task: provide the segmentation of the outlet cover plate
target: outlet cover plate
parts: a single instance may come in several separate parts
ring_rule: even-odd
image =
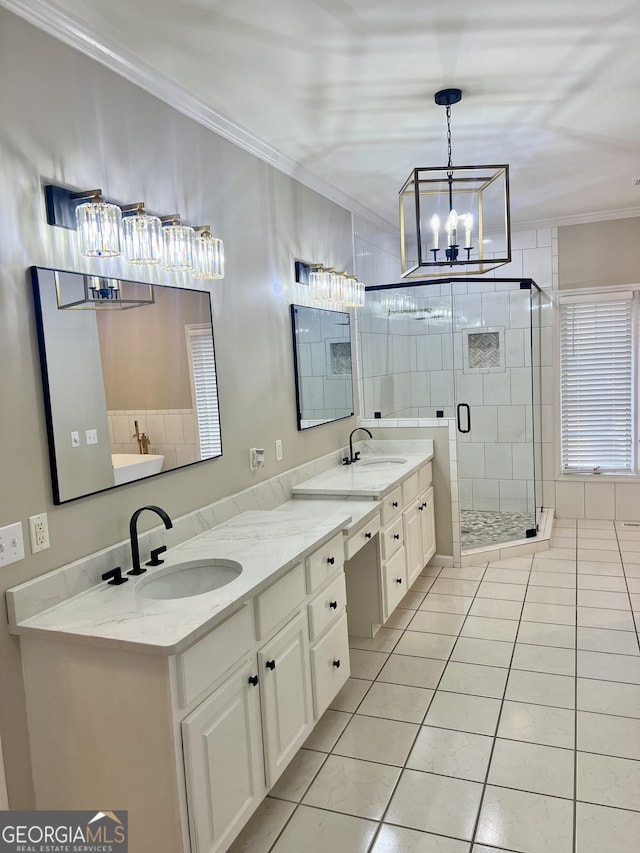
[[[24,542],[21,521],[13,524],[0,528],[0,567],[5,566],[24,559],[25,555],[24,550]]]
[[[47,549],[50,547],[48,526],[47,513],[42,513],[29,518],[29,527],[31,551],[34,554]]]

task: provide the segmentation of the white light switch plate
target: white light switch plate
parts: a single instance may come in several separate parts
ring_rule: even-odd
[[[24,549],[24,544],[21,521],[13,524],[0,528],[0,566],[5,566],[25,558]]]
[[[275,449],[276,461],[282,461],[283,457],[283,451],[282,440],[275,440]]]

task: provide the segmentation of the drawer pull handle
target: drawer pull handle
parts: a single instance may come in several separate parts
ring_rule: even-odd
[[[399,540],[400,539],[400,535],[396,533],[396,534],[393,535],[393,539],[395,540]]]
[[[253,686],[257,686],[259,681],[258,676],[259,675],[253,675],[255,676],[250,676],[248,679],[249,684]]]
[[[402,584],[402,578],[396,578],[396,583],[401,584]]]
[[[425,504],[423,504],[418,507],[419,511],[424,511],[425,508]]]
[[[366,539],[371,539],[372,537],[372,532],[366,532],[364,535]]]
[[[329,603],[329,607],[332,609],[337,609],[338,605],[337,601],[330,601]]]
[[[341,663],[339,659],[337,659],[333,661],[333,665],[336,669],[339,668],[340,668]]]
[[[271,670],[275,670],[276,664],[275,660],[268,660],[267,662],[266,660],[266,665],[267,669]]]
[[[327,563],[331,565],[333,565],[335,562],[335,558],[333,557],[328,557],[327,559]]]
[[[398,501],[393,501],[392,503],[392,507],[394,508],[398,508],[399,504]]]

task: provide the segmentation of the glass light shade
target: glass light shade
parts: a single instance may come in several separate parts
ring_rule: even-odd
[[[361,282],[356,282],[357,287],[356,292],[356,307],[364,307],[365,303],[365,284]]]
[[[342,289],[343,275],[332,271],[330,280],[329,299],[334,302],[342,302],[343,293]]]
[[[317,292],[315,298],[320,301],[326,302],[330,300],[330,295],[331,271],[327,270],[322,270],[319,275]]]
[[[321,267],[310,270],[308,278],[309,294],[312,299],[322,299],[321,295],[323,291],[324,273]]]
[[[119,206],[104,202],[91,201],[83,203],[77,206],[75,210],[80,252],[83,256],[92,258],[109,257],[115,257],[122,254],[121,245],[121,230],[122,212]]]
[[[194,266],[194,256],[195,234],[193,228],[179,224],[163,226],[163,255],[162,268],[167,271],[184,272],[192,270]]]
[[[195,260],[193,276],[200,279],[220,279],[224,277],[224,249],[222,240],[214,237],[208,232],[204,232],[196,237],[195,242]]]
[[[357,283],[355,279],[347,276],[343,286],[343,302],[346,307],[356,307],[356,297]]]
[[[133,215],[123,217],[122,227],[125,259],[130,263],[140,265],[160,264],[163,256],[163,248],[162,225],[159,218],[145,213],[137,213]]]

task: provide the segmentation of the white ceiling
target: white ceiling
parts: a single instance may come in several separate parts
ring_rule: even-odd
[[[640,175],[640,2],[633,0],[502,0],[439,2],[424,0],[123,0],[0,0],[4,5],[93,56],[193,116],[344,203],[344,195],[393,225],[397,222],[397,192],[413,167],[446,164],[445,108],[435,106],[432,95],[440,88],[455,86],[464,90],[462,103],[452,108],[453,164],[510,163],[513,225],[569,222],[640,213],[640,187],[632,184]]]

